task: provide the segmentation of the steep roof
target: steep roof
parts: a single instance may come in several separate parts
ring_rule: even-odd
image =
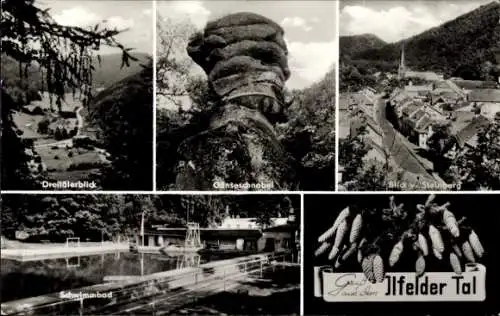
[[[468,101],[473,102],[496,102],[500,103],[500,89],[477,89],[471,91],[468,96]]]
[[[416,103],[412,102],[408,102],[410,103],[406,103],[402,108],[402,113],[409,116],[410,115],[414,112],[418,110],[420,107],[421,106]]]
[[[412,92],[417,92],[422,91],[426,92],[427,91],[431,91],[432,89],[432,85],[408,85],[404,87],[405,91]]]
[[[414,113],[411,119],[416,122],[421,119],[424,115],[426,115],[425,111],[421,109],[418,109],[420,110],[416,110],[418,111]]]
[[[434,96],[438,98],[441,97],[444,99],[448,99],[457,100],[462,98],[462,95],[459,94],[455,91],[450,91],[442,90],[436,93],[433,93]]]
[[[427,131],[428,127],[431,126],[434,121],[432,119],[429,115],[425,115],[418,123],[416,127],[417,130],[420,131],[424,132]]]
[[[458,131],[455,135],[455,137],[459,146],[462,147],[467,143],[473,140],[481,130],[489,126],[490,122],[486,117],[482,116],[474,117],[471,122],[463,128]]]
[[[441,79],[443,77],[433,72],[427,71],[421,72],[423,71],[406,71],[405,73],[405,77],[411,78],[412,77],[421,78],[428,81],[437,81]]]
[[[472,90],[474,89],[495,88],[499,85],[496,82],[492,81],[467,80],[465,80],[457,78],[451,78],[451,79],[456,85],[462,89]]]

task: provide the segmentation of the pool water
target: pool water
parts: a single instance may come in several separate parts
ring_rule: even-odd
[[[143,275],[188,267],[193,267],[206,262],[224,259],[229,259],[229,256],[213,256],[193,254],[179,254],[170,256],[157,253],[153,254],[149,253],[116,252],[104,254],[21,262],[13,260],[1,259],[1,265],[0,294],[3,302],[58,292],[90,285],[104,283],[105,276],[127,275],[125,276]]]

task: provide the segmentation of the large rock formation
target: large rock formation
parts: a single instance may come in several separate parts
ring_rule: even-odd
[[[178,168],[176,187],[181,190],[224,190],[231,189],[256,190],[260,189],[275,190],[293,190],[297,186],[291,158],[277,139],[274,129],[274,123],[282,116],[285,104],[284,91],[284,84],[290,75],[287,60],[287,49],[283,36],[283,29],[276,23],[262,16],[250,13],[236,13],[208,23],[203,33],[194,34],[186,50],[193,60],[202,67],[207,74],[210,86],[219,101],[217,108],[210,121],[209,129],[184,141],[179,148],[181,159]]]

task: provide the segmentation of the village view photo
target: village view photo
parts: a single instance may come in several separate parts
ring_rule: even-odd
[[[152,50],[153,44],[152,1],[123,1],[118,7],[115,1],[57,1],[7,0],[2,2],[1,103],[2,118],[1,135],[2,146],[1,159],[1,190],[153,190],[153,185],[153,89]]]
[[[418,2],[396,1],[340,1],[339,71],[339,190],[370,191],[499,190],[500,184],[500,2],[479,1],[432,1]]]

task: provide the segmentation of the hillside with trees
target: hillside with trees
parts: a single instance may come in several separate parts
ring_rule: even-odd
[[[366,60],[393,63],[399,61],[402,44],[405,46],[405,56],[408,67],[415,70],[426,70],[440,72],[448,76],[467,76],[463,79],[480,79],[484,80],[495,79],[500,75],[500,3],[495,1],[438,26],[410,38],[394,43],[387,44],[382,47],[369,49],[355,54],[351,58],[358,60]],[[471,73],[470,68],[476,70]]]
[[[360,34],[362,35],[342,36],[339,37],[339,51],[342,56],[352,56],[360,53],[369,49],[378,49],[383,47],[387,43],[375,35],[373,34]]]
[[[336,83],[335,68],[332,67],[325,75],[323,79],[309,87],[299,90],[292,91],[293,103],[286,111],[287,121],[277,126],[277,131],[284,146],[295,160],[297,172],[302,190],[335,190],[335,108],[336,94],[335,87]]]
[[[28,237],[25,241],[38,242],[42,240],[49,240],[55,242],[64,242],[67,237],[78,237],[83,241],[87,240],[92,241],[111,240],[120,236],[128,236],[139,233],[142,213],[144,212],[146,229],[150,229],[156,225],[168,227],[185,227],[189,215],[189,221],[199,222],[202,227],[206,227],[220,224],[225,217],[227,211],[229,216],[255,217],[257,221],[264,224],[269,222],[272,217],[287,217],[290,207],[294,209],[296,215],[300,215],[300,196],[268,195],[264,196],[254,195],[239,196],[213,195],[99,195],[75,194],[73,195],[5,195],[1,196],[2,208],[2,235],[10,239],[15,239],[16,230],[25,232]]]
[[[142,70],[123,79],[97,94],[88,105],[87,124],[95,129],[97,143],[103,147],[110,155],[111,165],[104,168],[103,173],[98,180],[103,188],[111,188],[119,190],[133,189],[138,190],[150,190],[152,185],[153,137],[153,81],[152,60],[148,65],[143,66]]]
[[[93,75],[93,85],[96,87],[106,87],[131,75],[138,72],[142,69],[141,65],[147,64],[149,59],[152,57],[145,53],[137,52],[132,52],[130,55],[137,59],[137,63],[130,63],[129,67],[122,67],[122,55],[117,53],[101,55],[100,57],[96,56],[92,56],[92,64],[94,68]],[[19,74],[19,62],[12,57],[4,53],[2,54],[1,63],[2,80],[6,83],[13,82],[20,80],[24,77],[29,78],[29,82],[40,90],[43,90],[43,82],[42,74],[40,70],[40,65],[36,63],[31,64],[27,69],[27,76]]]

